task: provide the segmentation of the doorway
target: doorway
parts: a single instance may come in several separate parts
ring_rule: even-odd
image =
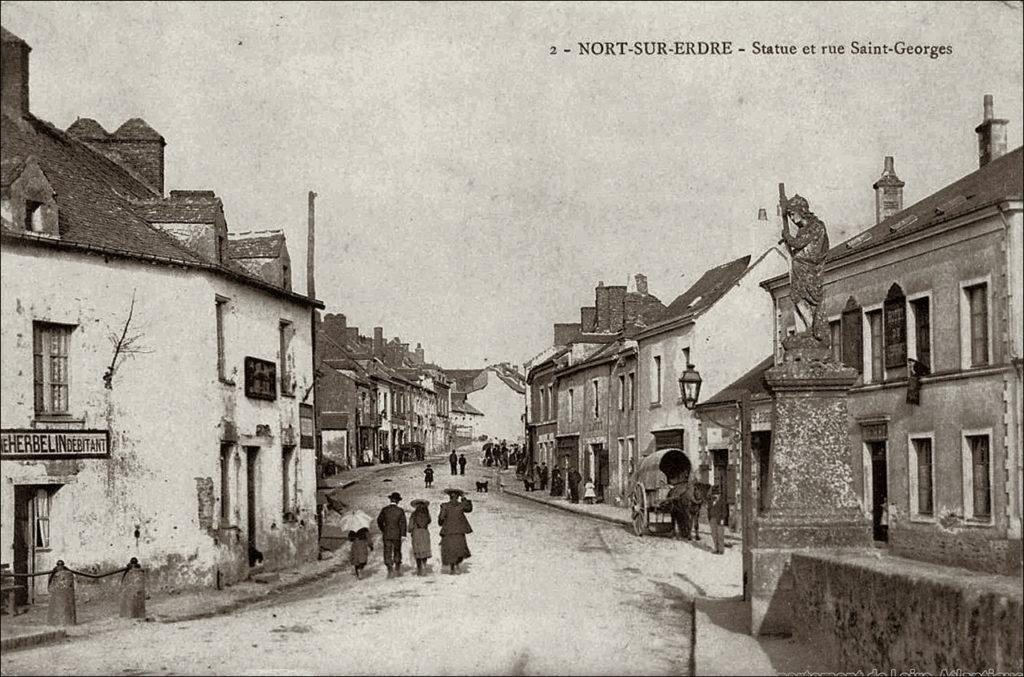
[[[603,501],[605,497],[607,487],[610,481],[610,465],[609,452],[603,443],[599,443],[592,445],[592,450],[594,462],[594,474],[593,479],[595,483],[595,491],[598,501]]]
[[[887,453],[885,441],[868,442],[871,462],[871,478],[872,490],[871,494],[873,537],[875,541],[884,542],[888,541]]]
[[[35,492],[33,486],[15,485],[14,490],[15,517],[14,528],[13,559],[13,573],[34,574],[34,547],[32,505]],[[22,587],[15,592],[15,600],[17,605],[22,606],[30,603],[30,597],[29,593],[32,586],[27,583],[33,579],[24,579]]]
[[[247,541],[250,567],[256,566],[263,559],[262,554],[256,547],[257,526],[257,508],[258,490],[257,476],[260,447],[245,447],[247,467],[246,484],[247,516]]]

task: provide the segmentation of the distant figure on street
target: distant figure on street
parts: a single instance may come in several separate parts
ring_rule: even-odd
[[[569,486],[570,498],[572,503],[579,503],[579,495],[580,483],[582,480],[582,476],[576,468],[572,468],[570,471],[568,476],[569,480]]]
[[[405,511],[397,505],[403,499],[398,492],[392,492],[389,496],[390,504],[382,509],[377,518],[377,524],[382,534],[384,562],[388,570],[388,577],[401,576],[402,550],[401,551],[402,539],[407,535],[407,520]]]
[[[584,499],[584,503],[589,504],[593,504],[596,498],[595,487],[593,480],[590,477],[585,484]]]
[[[547,489],[549,477],[549,469],[546,463],[547,462],[543,462],[538,472],[539,486],[540,491],[546,491]]]
[[[410,532],[413,554],[416,561],[417,575],[421,576],[425,574],[426,561],[432,556],[428,526],[431,522],[431,517],[428,509],[429,501],[417,499],[410,503],[415,508],[410,518]]]
[[[667,499],[670,503],[670,507],[674,532],[678,531],[674,538],[681,538],[687,541],[691,540],[691,533],[692,529],[690,515],[690,505],[692,501],[692,487],[687,478],[674,485],[667,495]]]
[[[525,473],[523,478],[525,491],[531,492],[535,489],[536,477],[536,473],[534,465],[530,464]]]
[[[550,496],[560,496],[563,489],[561,471],[559,468],[555,467],[551,473],[551,481]]]
[[[369,550],[373,549],[372,543],[369,538],[369,530],[365,527],[356,531],[348,531],[348,539],[350,543],[350,562],[354,567],[354,572],[357,578],[361,578],[361,572],[368,562]]]
[[[707,511],[714,547],[714,554],[724,554],[724,534],[723,527],[726,517],[726,511],[727,505],[721,493],[721,487],[717,485],[712,488],[710,496],[708,498]]]
[[[424,473],[425,488],[431,488],[434,478],[434,471],[429,463],[427,464]]]
[[[464,454],[460,454],[458,459],[459,473],[461,475],[465,475],[465,469],[467,462],[467,460]]]
[[[440,528],[442,565],[450,567],[450,573],[455,575],[461,562],[471,556],[465,536],[473,531],[465,515],[473,510],[472,502],[464,496],[464,492],[460,489],[450,488],[444,491],[449,494],[449,502],[441,504],[438,522]]]
[[[456,452],[452,450],[448,458],[450,466],[451,471],[451,475],[457,475],[458,471],[457,469],[458,459]]]

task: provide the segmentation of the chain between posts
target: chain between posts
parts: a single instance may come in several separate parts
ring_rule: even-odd
[[[72,569],[66,566],[64,560],[58,560],[52,570],[27,573],[2,572],[2,578],[32,578],[45,575],[49,577],[48,580],[52,580],[53,575],[61,570],[66,570],[73,574],[93,579],[98,579],[121,573],[122,575],[122,582],[130,570],[136,568],[142,568],[136,557],[132,557],[128,565],[122,568],[101,574],[92,574]]]

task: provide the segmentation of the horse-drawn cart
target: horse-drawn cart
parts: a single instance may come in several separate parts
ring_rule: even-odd
[[[658,534],[673,532],[673,525],[668,495],[673,485],[687,481],[691,471],[691,463],[683,451],[679,449],[663,449],[643,458],[631,479],[632,489],[631,499],[632,505],[632,519],[634,530],[638,537],[647,533]]]

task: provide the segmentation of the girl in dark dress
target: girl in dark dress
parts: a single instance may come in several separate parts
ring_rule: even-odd
[[[472,512],[472,502],[464,496],[464,492],[459,489],[444,489],[450,495],[450,501],[441,505],[438,520],[440,527],[442,564],[450,567],[450,573],[455,574],[461,562],[471,556],[465,536],[473,531],[464,513]]]

